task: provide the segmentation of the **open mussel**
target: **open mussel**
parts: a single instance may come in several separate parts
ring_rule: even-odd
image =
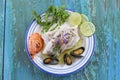
[[[45,64],[49,64],[53,65],[58,64],[59,60],[56,58],[49,57],[43,60],[44,65]]]
[[[75,50],[74,50],[70,53],[72,56],[78,58],[76,57],[80,58],[84,56],[80,55],[85,51],[85,48],[83,47],[81,47],[79,48]]]
[[[71,65],[72,63],[72,59],[70,55],[66,54],[64,56],[64,61],[67,65]]]

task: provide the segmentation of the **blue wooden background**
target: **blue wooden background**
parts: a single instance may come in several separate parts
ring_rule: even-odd
[[[120,0],[0,0],[0,80],[120,80]],[[25,33],[28,26],[32,20],[31,11],[34,10],[39,11],[37,12],[42,13],[51,5],[55,5],[57,6],[66,5],[66,8],[75,11],[85,14],[89,17],[90,21],[92,21],[96,26],[95,38],[96,38],[95,52],[87,66],[83,69],[82,70],[72,74],[65,76],[58,76],[47,74],[43,72],[38,70],[29,60],[25,50]]]

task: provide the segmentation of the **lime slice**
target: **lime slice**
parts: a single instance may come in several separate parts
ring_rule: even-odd
[[[89,36],[93,35],[95,31],[95,27],[93,23],[89,22],[83,22],[85,23],[81,24],[80,28],[80,32],[85,36]]]
[[[82,19],[81,23],[88,22],[89,20],[87,16],[85,14],[81,14]]]
[[[72,12],[68,18],[68,22],[72,25],[79,25],[81,22],[81,15],[79,13],[75,12],[73,12],[73,14]]]

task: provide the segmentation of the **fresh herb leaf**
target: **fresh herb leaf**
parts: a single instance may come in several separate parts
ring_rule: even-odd
[[[55,58],[59,53],[60,55],[60,45],[57,45],[57,43],[54,49],[53,50],[53,54]]]
[[[50,6],[45,13],[44,17],[43,15],[44,21],[41,19],[41,17],[37,12],[33,11],[32,16],[33,14],[33,18],[37,21],[38,25],[39,23],[42,27],[42,32],[47,32],[53,24],[58,23],[59,25],[63,24],[66,20],[68,18],[69,14],[65,9],[65,6],[60,7]]]
[[[38,24],[40,24],[41,18],[41,17],[36,11],[32,11],[32,15],[35,20],[36,20]]]

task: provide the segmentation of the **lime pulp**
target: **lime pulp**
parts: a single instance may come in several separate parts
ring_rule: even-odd
[[[68,22],[72,25],[79,25],[81,22],[81,15],[79,13],[75,12],[73,12],[73,14],[72,12],[68,18]]]
[[[84,22],[84,23],[80,25],[80,32],[85,36],[89,36],[93,35],[95,31],[95,27],[93,23],[89,22]]]

